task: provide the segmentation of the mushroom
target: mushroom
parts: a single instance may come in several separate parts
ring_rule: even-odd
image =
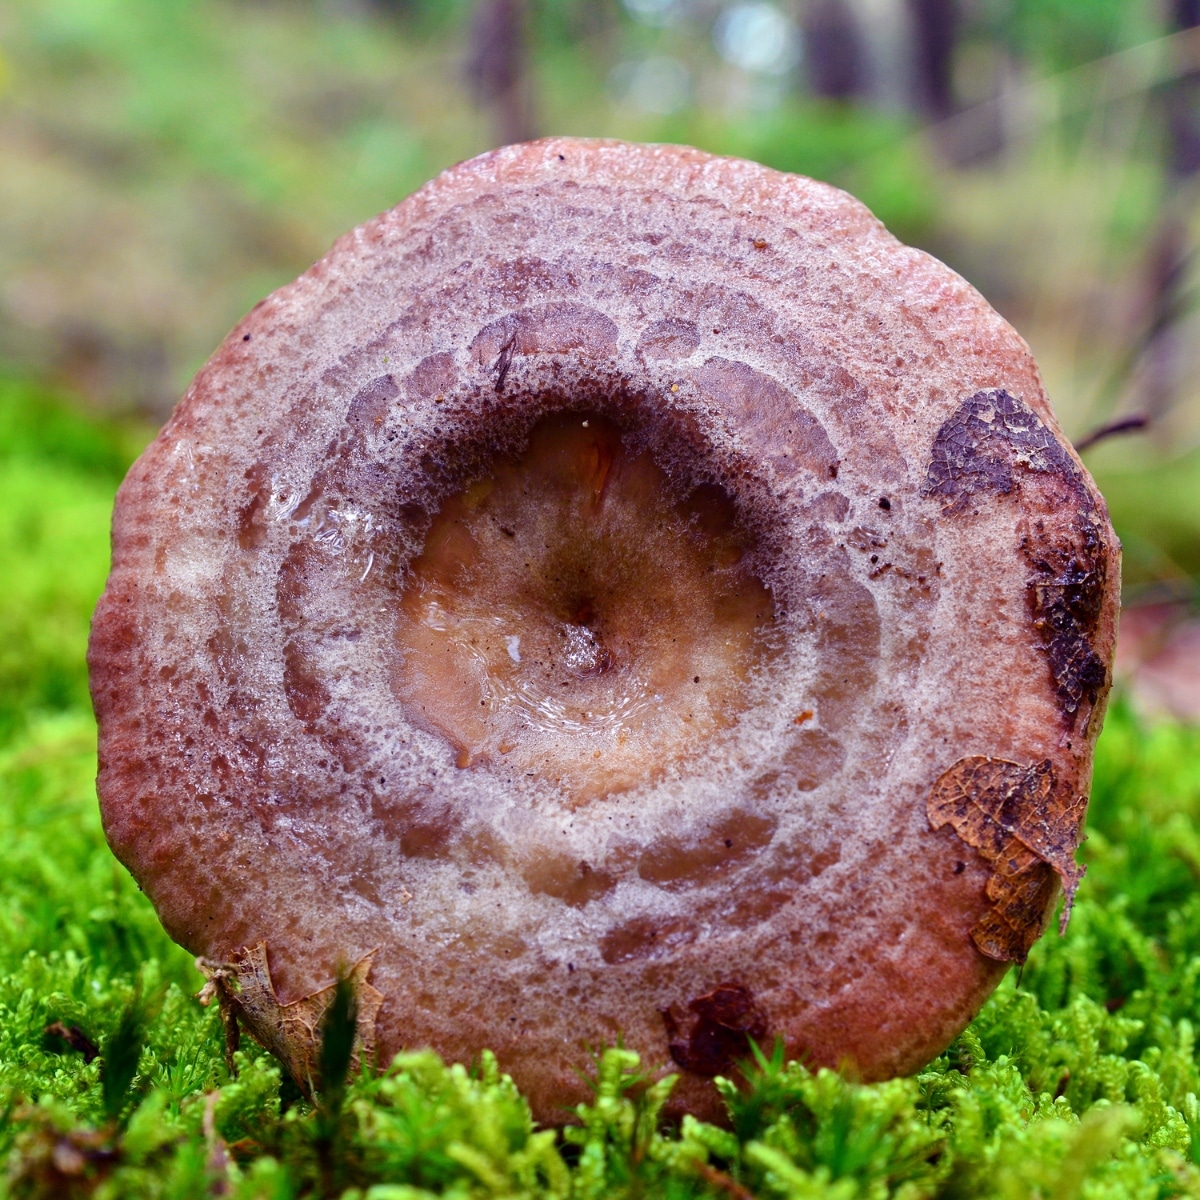
[[[1120,553],[1100,495],[1060,431],[1025,343],[965,281],[928,255],[900,244],[851,196],[814,181],[680,147],[555,139],[500,149],[449,170],[391,211],[346,236],[311,270],[258,305],[224,341],[120,489],[114,520],[112,572],[94,622],[89,662],[100,735],[99,790],[107,835],[176,940],[203,958],[227,1009],[307,1086],[314,1081],[314,1041],[339,972],[356,981],[361,1052],[379,1057],[420,1045],[464,1061],[490,1046],[545,1122],[582,1097],[590,1050],[616,1040],[682,1073],[673,1104],[710,1118],[721,1108],[711,1078],[735,1071],[754,1041],[820,1065],[851,1062],[868,1081],[915,1069],[945,1047],[1040,934],[1061,887],[1069,903],[1081,873],[1074,860],[1113,651]]]

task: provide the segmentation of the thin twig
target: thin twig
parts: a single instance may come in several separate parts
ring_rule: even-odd
[[[754,1200],[753,1193],[726,1173],[704,1162],[695,1162],[694,1166],[700,1176],[707,1182],[736,1200]]]
[[[1098,443],[1111,437],[1139,431],[1146,428],[1150,423],[1150,418],[1143,413],[1118,419],[1102,425],[1076,442],[1074,446],[1077,453],[1083,453]]]
[[[1108,104],[1142,93],[1200,69],[1200,27],[1182,30],[1147,41],[1055,74],[1030,80],[914,132],[910,137],[915,140],[969,126],[994,110],[1016,106],[1027,116],[1021,133],[1028,137],[1037,127],[1055,123],[1070,113],[1093,103],[1088,85],[1096,82],[1103,88],[1098,104]],[[1041,118],[1029,116],[1032,111],[1041,114]]]

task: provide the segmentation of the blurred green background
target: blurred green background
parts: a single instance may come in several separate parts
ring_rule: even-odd
[[[509,139],[563,133],[686,142],[834,182],[862,197],[899,236],[938,255],[979,287],[1030,341],[1062,421],[1104,490],[1126,550],[1120,700],[1101,743],[1084,857],[1090,868],[1068,936],[1045,938],[953,1048],[915,1080],[869,1087],[797,1074],[784,1099],[824,1089],[801,1138],[768,1170],[750,1160],[754,1140],[775,1137],[767,1118],[694,1170],[675,1144],[630,1142],[628,1105],[589,1127],[597,1145],[567,1157],[575,1196],[743,1194],[839,1197],[1200,1197],[1200,1072],[1194,1025],[1200,993],[1200,731],[1143,720],[1134,709],[1200,722],[1200,266],[1200,0],[0,0],[0,878],[0,1196],[288,1197],[338,1194],[333,1180],[456,1180],[454,1195],[501,1195],[518,1147],[503,1148],[480,1184],[443,1143],[489,1143],[496,1087],[482,1084],[447,1117],[444,1093],[467,1083],[420,1060],[430,1084],[360,1081],[337,1126],[327,1105],[297,1106],[268,1057],[246,1046],[239,1083],[227,1075],[218,1018],[187,998],[200,979],[104,844],[92,786],[95,746],[84,662],[88,621],[108,567],[108,518],[118,480],[225,332],[254,302],[307,267],[343,231],[394,204],[442,168]],[[65,1027],[93,1042],[91,1058],[50,1031]],[[747,1101],[771,1114],[771,1081]]]
[[[65,402],[150,428],[159,422],[230,325],[262,295],[304,270],[341,232],[395,203],[440,169],[506,140],[559,133],[687,142],[828,180],[857,193],[900,237],[934,252],[974,283],[1030,341],[1067,434],[1077,441],[1117,420],[1145,426],[1085,450],[1125,542],[1126,600],[1148,614],[1125,638],[1125,674],[1177,647],[1148,706],[1200,718],[1200,640],[1180,667],[1179,633],[1193,616],[1200,572],[1200,319],[1196,307],[1200,156],[1200,0],[0,0],[0,371],[35,409]]]

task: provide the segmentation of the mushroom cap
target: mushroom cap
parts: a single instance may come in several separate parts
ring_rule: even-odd
[[[313,1079],[313,1039],[337,973],[355,972],[363,1049],[381,1057],[425,1044],[462,1061],[491,1046],[544,1122],[563,1120],[594,1049],[622,1038],[647,1064],[681,1070],[673,1104],[707,1117],[720,1111],[711,1076],[736,1070],[752,1038],[816,1065],[852,1063],[867,1081],[913,1070],[945,1048],[1042,931],[1061,885],[1071,896],[1093,751],[1109,683],[1118,599],[1119,549],[1100,494],[1058,427],[1027,345],[969,284],[928,254],[903,246],[854,198],[822,183],[682,147],[556,138],[494,151],[447,171],[394,209],[346,235],[309,271],[259,304],[225,339],[121,487],[114,516],[112,572],[95,617],[88,660],[100,733],[99,791],[106,834],[176,940],[205,960],[242,1022],[304,1082]],[[481,479],[516,471],[544,424],[593,415],[671,494],[655,511],[692,538],[680,507],[696,488],[718,489],[773,609],[742,668],[725,667],[735,699],[701,735],[640,733],[620,785],[573,789],[548,770],[513,770],[496,748],[475,758],[421,711],[403,608],[437,514]],[[614,606],[644,585],[636,577],[614,586]]]

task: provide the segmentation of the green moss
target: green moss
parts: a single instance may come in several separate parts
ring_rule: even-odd
[[[594,1099],[563,1134],[534,1129],[524,1101],[485,1052],[469,1070],[417,1052],[331,1091],[316,1107],[300,1102],[270,1057],[250,1045],[238,1053],[236,1079],[227,1071],[219,1019],[193,997],[202,981],[103,842],[93,790],[95,744],[82,663],[88,616],[103,581],[110,499],[137,434],[82,418],[34,388],[0,381],[0,537],[7,584],[0,599],[0,1078],[0,1141],[5,1193],[16,1196],[203,1197],[275,1198],[340,1195],[375,1200],[457,1197],[745,1196],[869,1200],[876,1197],[1122,1198],[1200,1195],[1200,1085],[1195,1024],[1200,980],[1200,731],[1145,726],[1118,704],[1101,739],[1085,857],[1089,868],[1068,934],[1039,942],[1020,977],[1010,975],[970,1029],[939,1059],[913,1078],[869,1086],[762,1054],[750,1068],[750,1089],[726,1088],[731,1128],[660,1119],[673,1077],[622,1049],[608,1049],[596,1063]]]
[[[0,591],[0,739],[20,728],[32,712],[88,709],[84,655],[90,613],[102,587],[108,563],[107,529],[114,490],[147,435],[140,425],[84,418],[59,395],[19,381],[0,379],[0,563],[4,563],[4,584]]]

